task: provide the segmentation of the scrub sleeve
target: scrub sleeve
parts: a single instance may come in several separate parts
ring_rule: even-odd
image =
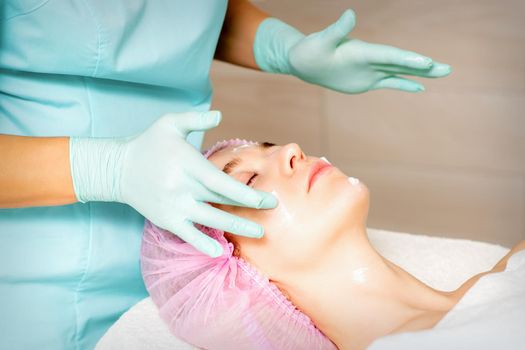
[[[67,1],[5,0],[0,5],[0,134],[43,136],[119,137],[136,134],[144,130],[163,114],[190,110],[209,111],[212,93],[209,72],[227,7],[226,0],[159,1],[137,0],[71,0]],[[139,256],[144,217],[129,206],[117,203],[91,202],[51,207],[38,207],[0,210],[0,349],[92,349],[108,328],[129,308],[148,294],[141,278]],[[187,140],[200,150],[204,132],[193,132]]]

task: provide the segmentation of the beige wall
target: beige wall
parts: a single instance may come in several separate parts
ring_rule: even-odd
[[[415,78],[426,85],[426,93],[410,94],[391,90],[375,91],[357,95],[344,95],[309,85],[291,77],[266,74],[216,63],[212,72],[215,91],[213,107],[224,112],[221,126],[206,134],[204,148],[220,139],[236,137],[279,143],[297,142],[308,155],[325,156],[346,174],[358,177],[367,184],[372,194],[368,226],[400,231],[474,239],[510,246],[520,239],[525,239],[525,79],[525,1],[460,1],[455,0],[433,1],[404,0],[400,1],[343,1],[267,0],[254,3],[305,32],[317,31],[336,19],[347,6],[353,8],[357,15],[357,25],[351,35],[366,41],[393,45],[422,53],[452,66],[454,72],[447,78],[434,80]]]

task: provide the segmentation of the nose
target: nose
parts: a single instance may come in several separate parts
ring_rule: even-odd
[[[290,174],[294,173],[297,168],[299,163],[306,160],[306,156],[299,146],[295,143],[290,143],[282,147],[281,152],[281,162],[280,162],[283,167],[283,172]]]

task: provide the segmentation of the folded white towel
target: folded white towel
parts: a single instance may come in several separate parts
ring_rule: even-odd
[[[466,280],[477,273],[491,269],[508,251],[508,248],[488,243],[457,239],[443,238],[373,229],[368,229],[369,237],[372,244],[384,257],[399,265],[417,278],[437,289],[444,290],[452,290],[458,287]],[[96,350],[142,350],[146,349],[157,350],[171,350],[175,349],[190,350],[196,349],[173,336],[158,314],[158,310],[149,297],[138,303],[121,316],[119,320],[106,332],[97,345]]]

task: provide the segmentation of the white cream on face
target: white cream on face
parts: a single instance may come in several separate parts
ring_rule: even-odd
[[[232,152],[235,153],[244,148],[251,147],[255,146],[253,145],[255,144],[244,144],[239,146],[238,146],[234,148],[233,148]]]
[[[362,284],[367,281],[367,271],[370,269],[366,267],[360,267],[362,268],[358,268],[353,271],[352,272],[352,280],[358,284]]]
[[[289,210],[289,209],[284,203],[284,201],[280,200],[279,196],[275,190],[270,191],[278,200],[278,205],[274,210],[278,211],[277,217],[280,217],[280,222],[276,224],[279,226],[284,226],[288,227],[292,225],[296,222],[295,219],[296,213]]]
[[[319,158],[325,161],[325,162],[331,165],[331,161],[330,163],[326,158],[327,157],[322,156],[322,157]]]
[[[352,177],[348,177],[348,180],[351,185],[354,186],[358,185],[360,182],[360,180],[356,178]]]

